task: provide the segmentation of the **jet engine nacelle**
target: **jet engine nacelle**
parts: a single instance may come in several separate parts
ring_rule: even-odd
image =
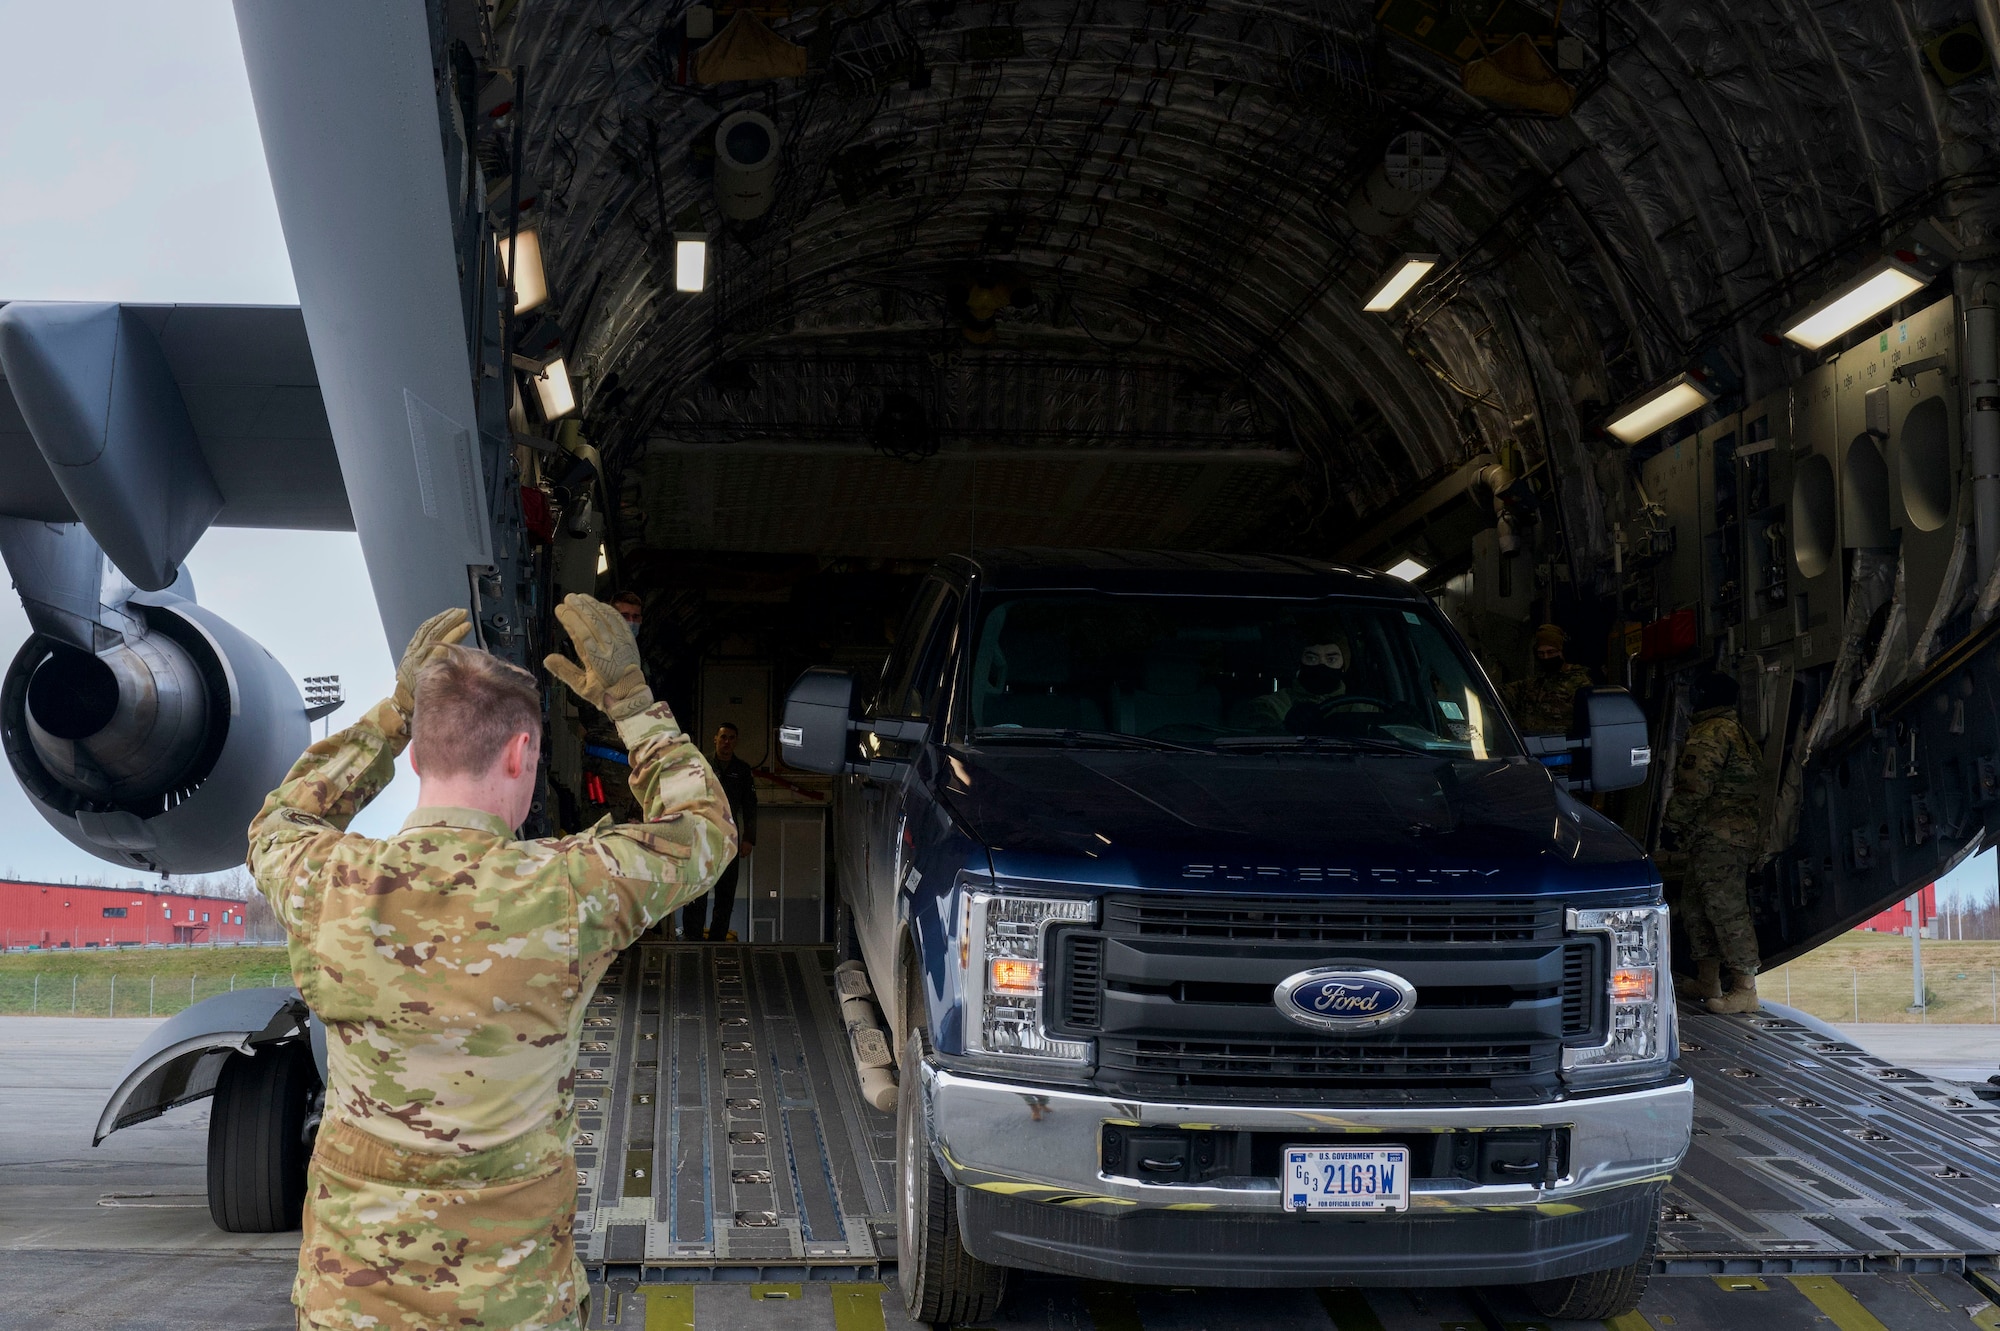
[[[244,862],[248,822],[309,742],[309,724],[297,686],[271,654],[224,620],[190,601],[167,592],[135,594],[120,607],[135,628],[94,653],[38,633],[19,650],[0,685],[0,742],[30,801],[73,844],[114,863],[161,872],[201,874]]]

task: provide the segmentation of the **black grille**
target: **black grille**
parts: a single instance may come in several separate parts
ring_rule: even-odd
[[[1322,1044],[1310,1042],[1214,1041],[1106,1038],[1098,1043],[1101,1070],[1189,1086],[1280,1083],[1299,1087],[1383,1084],[1488,1085],[1498,1079],[1536,1079],[1557,1071],[1561,1048],[1553,1043],[1495,1044]]]
[[[1220,898],[1213,896],[1112,897],[1106,901],[1105,932],[1114,935],[1246,942],[1371,943],[1504,943],[1561,937],[1563,930],[1562,905],[1511,898],[1484,902],[1456,901],[1444,903],[1350,899]]]
[[[1101,937],[1071,934],[1066,937],[1067,957],[1064,978],[1064,1018],[1067,1028],[1079,1030],[1095,1030],[1100,1026],[1102,1006],[1102,966],[1104,941]]]
[[[1565,1040],[1590,1034],[1594,1025],[1593,989],[1597,971],[1595,949],[1587,945],[1573,944],[1565,949],[1562,990],[1562,1029]]]

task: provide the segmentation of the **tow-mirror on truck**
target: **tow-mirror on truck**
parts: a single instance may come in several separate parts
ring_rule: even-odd
[[[778,736],[785,763],[800,770],[834,776],[859,771],[881,776],[892,775],[902,759],[884,749],[883,740],[899,744],[923,740],[931,732],[928,722],[882,718],[853,719],[854,680],[846,671],[816,667],[805,672],[789,691]],[[855,735],[860,734],[861,751],[857,751]]]
[[[1653,1264],[1661,1190],[1689,1147],[1693,1090],[1677,1069],[1661,882],[1638,845],[1571,792],[1623,790],[1645,780],[1651,752],[1644,715],[1621,688],[1585,691],[1570,736],[1522,737],[1454,629],[1432,603],[1395,578],[1290,558],[984,551],[943,560],[918,589],[877,684],[814,668],[791,689],[778,738],[787,764],[835,776],[835,859],[850,936],[888,1019],[897,1077],[899,1276],[913,1317],[930,1323],[977,1321],[992,1313],[1010,1268],[1137,1282],[1253,1285],[1519,1283],[1547,1315],[1605,1319],[1634,1306]]]
[[[1540,757],[1569,791],[1606,792],[1642,785],[1649,775],[1652,753],[1647,721],[1638,704],[1624,688],[1606,686],[1581,689],[1576,698],[1572,735],[1528,735],[1523,737],[1529,752]]]

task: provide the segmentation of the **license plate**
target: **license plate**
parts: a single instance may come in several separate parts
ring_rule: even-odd
[[[1337,1148],[1288,1146],[1283,1151],[1284,1171],[1281,1183],[1285,1211],[1399,1211],[1408,1209],[1408,1149],[1400,1147],[1374,1148]]]

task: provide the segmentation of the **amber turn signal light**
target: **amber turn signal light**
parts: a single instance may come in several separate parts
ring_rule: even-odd
[[[1014,958],[998,958],[990,961],[990,988],[992,992],[1029,994],[1041,992],[1041,964],[1036,961]]]

